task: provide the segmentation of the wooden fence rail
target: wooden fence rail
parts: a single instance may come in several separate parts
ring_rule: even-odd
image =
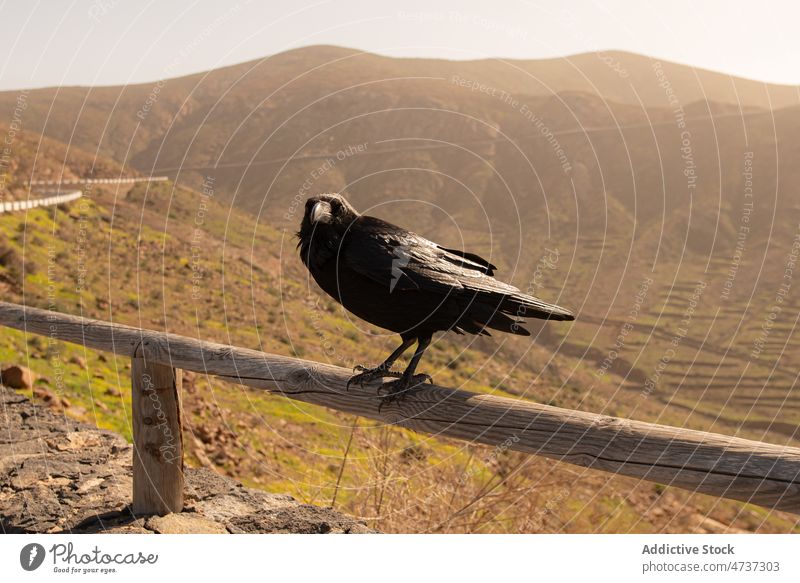
[[[157,182],[166,181],[170,178],[166,176],[149,176],[151,177],[113,178],[84,178],[57,180],[35,180],[26,182],[30,186],[43,186],[89,184],[130,184],[144,182]]]
[[[175,391],[169,380],[180,376],[175,369],[186,369],[311,403],[428,433],[539,455],[585,467],[615,473],[800,514],[800,449],[702,432],[553,407],[519,400],[477,394],[429,385],[400,402],[387,404],[379,411],[375,385],[345,388],[352,371],[339,367],[184,337],[0,302],[0,325],[39,334],[163,365],[157,386],[150,386],[134,378],[134,389],[146,392]],[[150,480],[141,487],[155,489],[164,487],[157,471],[157,479]],[[134,435],[137,450],[158,450],[153,443],[140,443]],[[163,410],[165,414],[179,416],[179,401]],[[132,367],[135,376],[142,376],[143,367]]]
[[[40,207],[62,204],[76,200],[82,196],[82,192],[79,190],[53,196],[30,200],[21,200],[0,202],[0,213],[23,210]]]

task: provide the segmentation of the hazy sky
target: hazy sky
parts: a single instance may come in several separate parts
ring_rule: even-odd
[[[744,2],[737,0],[666,0],[659,2],[600,0],[559,1],[487,0],[442,1],[260,0],[186,0],[0,0],[0,89],[58,85],[117,84],[149,81],[190,73],[262,57],[291,48],[313,44],[334,44],[396,56],[431,56],[461,59],[493,57],[544,58],[602,49],[626,50],[765,81],[800,84],[800,3],[790,1]]]

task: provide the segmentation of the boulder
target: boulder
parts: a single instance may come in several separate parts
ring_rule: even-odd
[[[0,383],[8,387],[16,389],[31,389],[35,380],[35,375],[31,370],[26,367],[17,365],[13,365],[0,371]]]

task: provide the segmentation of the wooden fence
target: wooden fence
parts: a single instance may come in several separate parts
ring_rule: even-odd
[[[144,182],[157,182],[170,180],[167,176],[152,176],[148,177],[112,178],[84,178],[57,180],[38,180],[28,181],[27,184],[31,186],[57,186],[66,185],[89,184],[130,184]]]
[[[159,182],[168,180],[167,176],[155,176],[151,177],[121,178],[85,178],[61,180],[44,180],[28,181],[27,184],[32,187],[43,186],[58,186],[84,184],[130,184],[142,182]],[[0,213],[25,210],[45,206],[49,206],[66,203],[80,198],[83,194],[79,189],[54,196],[30,200],[20,200],[0,202]]]
[[[82,191],[74,191],[66,193],[44,198],[29,200],[21,200],[0,202],[0,213],[23,210],[45,206],[49,206],[53,205],[62,204],[76,200],[82,196]]]
[[[582,466],[800,514],[800,449],[555,407],[428,385],[399,403],[386,404],[379,412],[375,385],[345,388],[352,371],[339,367],[169,334],[0,302],[0,324],[132,358],[134,453],[134,510],[142,514],[178,511],[182,508],[183,483],[180,414],[180,369],[191,370],[294,399],[436,435],[520,451]]]

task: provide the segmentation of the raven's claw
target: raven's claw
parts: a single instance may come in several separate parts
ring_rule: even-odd
[[[379,395],[380,401],[378,408],[379,413],[383,405],[387,403],[402,401],[408,394],[420,389],[425,382],[433,383],[432,377],[427,374],[421,373],[408,377],[404,376],[395,381],[390,381],[381,387],[387,391],[385,395]]]
[[[349,379],[346,386],[347,390],[353,384],[363,387],[364,384],[377,379],[385,377],[399,378],[402,377],[402,373],[397,371],[388,370],[380,366],[372,369],[368,369],[362,365],[356,365],[353,370],[360,372]]]

